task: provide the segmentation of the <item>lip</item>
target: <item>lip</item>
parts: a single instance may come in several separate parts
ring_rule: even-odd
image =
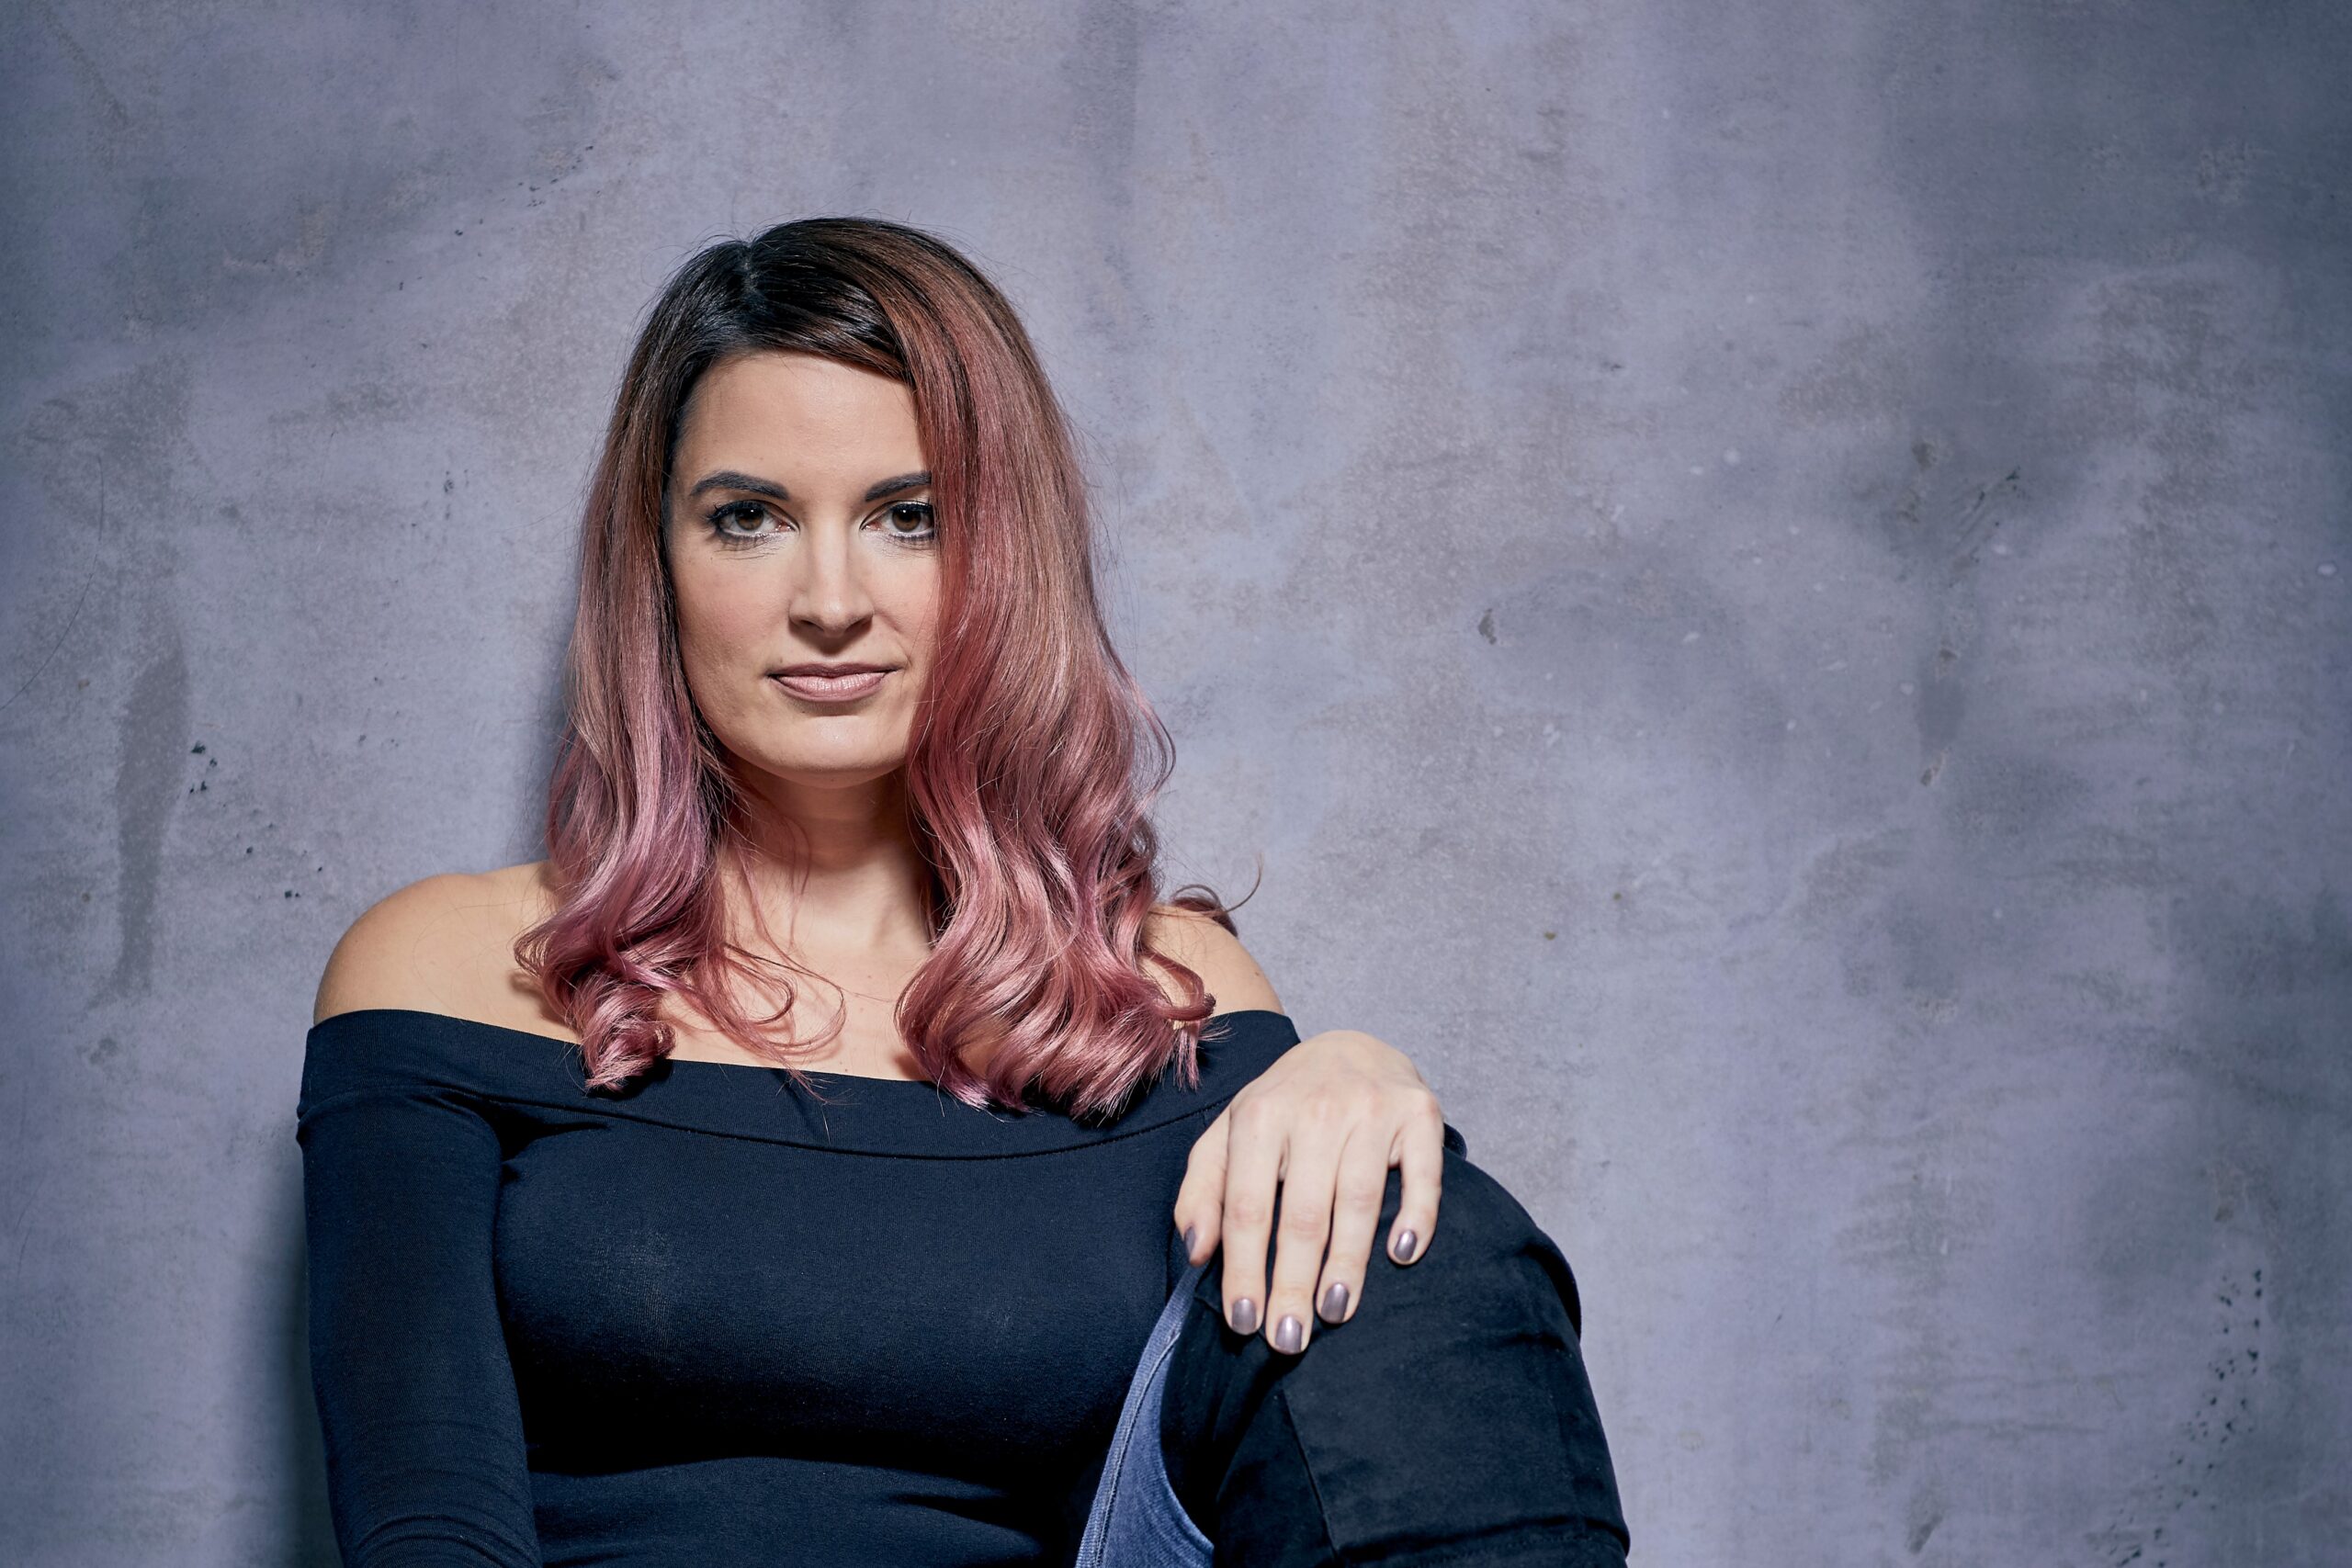
[[[846,704],[872,694],[894,671],[888,667],[856,664],[833,665],[802,664],[771,674],[769,678],[798,698],[822,704]]]

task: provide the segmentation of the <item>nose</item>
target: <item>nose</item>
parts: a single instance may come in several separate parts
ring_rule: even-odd
[[[795,624],[820,637],[840,637],[854,630],[873,615],[872,595],[863,578],[863,566],[849,525],[810,527],[804,535],[791,594],[790,614]]]

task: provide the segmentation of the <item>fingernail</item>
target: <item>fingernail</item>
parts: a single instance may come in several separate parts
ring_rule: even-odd
[[[1236,1299],[1229,1312],[1229,1325],[1235,1332],[1244,1335],[1255,1333],[1260,1321],[1258,1307],[1249,1297]]]
[[[1188,1261],[1192,1259],[1196,1248],[1197,1226],[1187,1226],[1182,1234],[1185,1254]]]
[[[1285,1315],[1277,1325],[1273,1337],[1273,1343],[1278,1350],[1287,1354],[1295,1354],[1304,1347],[1304,1325],[1296,1316]]]
[[[1344,1318],[1349,1300],[1349,1289],[1343,1282],[1333,1281],[1324,1292],[1319,1313],[1329,1322],[1337,1323]]]
[[[1418,1248],[1419,1239],[1414,1232],[1408,1228],[1398,1233],[1392,1246],[1392,1254],[1397,1262],[1403,1263],[1411,1261]]]

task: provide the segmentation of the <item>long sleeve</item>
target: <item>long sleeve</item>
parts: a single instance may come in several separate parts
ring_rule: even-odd
[[[410,1568],[413,1565],[535,1568],[540,1563],[522,1420],[501,1323],[492,1268],[492,1226],[503,1164],[499,1135],[478,1104],[460,1090],[352,1059],[351,1036],[324,1058],[315,1033],[304,1074],[298,1134],[303,1152],[309,1288],[309,1344],[336,1538],[346,1568]]]
[[[1341,1325],[1317,1324],[1306,1350],[1294,1359],[1224,1327],[1217,1268],[1205,1271],[1170,1368],[1160,1432],[1172,1485],[1186,1509],[1216,1543],[1216,1563],[1269,1568],[1375,1563],[1458,1568],[1622,1568],[1629,1541],[1608,1450],[1579,1350],[1579,1299],[1566,1260],[1508,1191],[1464,1156],[1450,1128],[1441,1221],[1428,1254],[1408,1268],[1376,1254],[1355,1317]],[[1377,1235],[1385,1237],[1397,1210],[1401,1185],[1393,1171]]]

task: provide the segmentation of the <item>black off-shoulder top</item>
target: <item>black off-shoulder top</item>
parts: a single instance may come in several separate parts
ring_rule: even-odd
[[[1213,1020],[1196,1089],[1163,1078],[1110,1126],[966,1107],[925,1083],[815,1072],[823,1104],[776,1068],[673,1061],[621,1093],[587,1090],[576,1046],[551,1037],[420,1010],[368,1010],[331,1017],[310,1031],[297,1119],[305,1168],[311,1355],[337,1540],[350,1568],[421,1564],[748,1565],[1060,1563],[1071,1558],[1134,1361],[1183,1262],[1169,1217],[1192,1145],[1227,1101],[1299,1039],[1283,1013],[1238,1011]],[[1404,1269],[1376,1254],[1357,1313],[1290,1358],[1224,1327],[1216,1267],[1204,1271],[1169,1373],[1160,1431],[1173,1485],[1226,1563],[1619,1564],[1625,1527],[1579,1352],[1577,1287],[1557,1249],[1449,1129],[1441,1225],[1422,1261]],[[1392,1172],[1380,1235],[1398,1200]]]

